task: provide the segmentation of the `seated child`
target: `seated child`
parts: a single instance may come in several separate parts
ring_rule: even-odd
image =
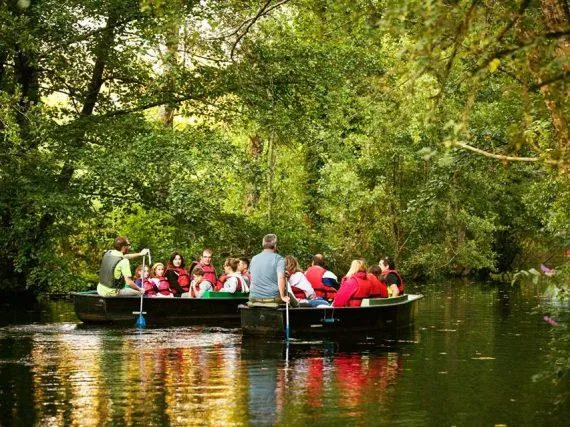
[[[155,284],[149,281],[149,268],[146,264],[144,267],[144,274],[143,271],[143,265],[141,264],[136,268],[135,273],[135,284],[140,287],[145,289],[145,296],[156,296],[158,291]]]
[[[201,298],[204,293],[209,290],[213,290],[213,286],[211,282],[210,282],[204,278],[204,271],[201,267],[197,266],[192,270],[192,276],[193,278],[190,284],[190,288],[189,292],[183,293],[180,297],[187,298]]]
[[[170,284],[164,275],[165,269],[164,265],[161,263],[155,263],[151,269],[151,277],[150,281],[156,288],[156,296],[159,297],[174,297],[174,296],[170,288]]]
[[[241,274],[237,272],[239,260],[235,258],[227,258],[224,263],[225,280],[222,282],[220,287],[216,286],[216,290],[218,291],[234,293],[237,292],[249,292],[249,287],[244,279]]]

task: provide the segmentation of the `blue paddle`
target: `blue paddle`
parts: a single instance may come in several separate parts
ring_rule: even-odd
[[[135,325],[136,328],[142,329],[146,327],[146,322],[143,315],[143,299],[144,293],[142,293],[140,299],[140,306],[137,319]],[[144,288],[145,265],[145,257],[144,255],[142,261],[143,269],[142,267],[141,284],[141,288],[145,289]],[[149,263],[150,261],[150,252],[149,254]]]

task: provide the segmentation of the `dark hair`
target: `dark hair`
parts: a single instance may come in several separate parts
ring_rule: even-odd
[[[369,272],[373,275],[378,278],[382,275],[382,271],[380,267],[377,265],[373,266],[369,269]]]
[[[388,266],[390,270],[394,270],[396,269],[395,264],[391,257],[387,256],[380,258],[380,261],[382,261],[384,265]]]
[[[244,258],[239,258],[239,262],[240,261],[244,263],[249,267],[250,263],[250,262],[249,258],[248,258],[242,257]]]
[[[174,266],[173,262],[176,256],[180,256],[181,260],[181,264],[180,266],[181,268],[185,268],[185,261],[184,257],[180,252],[176,251],[175,251],[171,254],[167,267],[167,269],[172,269],[175,267]]]
[[[326,267],[324,257],[322,254],[315,254],[312,259],[312,261],[313,265],[320,266],[324,268]]]
[[[114,241],[114,248],[119,251],[125,246],[129,246],[130,245],[128,240],[127,237],[121,236],[117,237],[116,237]]]

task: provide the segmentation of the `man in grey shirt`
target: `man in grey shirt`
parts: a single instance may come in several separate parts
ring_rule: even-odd
[[[274,302],[278,303],[283,302],[288,303],[289,299],[286,288],[285,269],[285,261],[283,257],[276,253],[277,243],[277,236],[274,234],[268,234],[262,239],[263,251],[253,257],[250,264],[251,283],[250,290],[250,301],[267,303]]]

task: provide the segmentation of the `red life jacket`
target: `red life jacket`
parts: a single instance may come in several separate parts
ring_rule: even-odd
[[[394,273],[397,276],[400,283],[398,286],[399,292],[400,295],[404,293],[404,289],[405,287],[404,282],[401,276],[397,270],[385,270],[381,276],[385,279],[390,273]],[[387,283],[383,280],[383,281],[386,285],[387,287]]]
[[[177,277],[177,281],[180,286],[184,292],[188,292],[189,290],[190,280],[191,282],[190,277],[186,269],[181,267],[176,267],[172,266],[167,269],[167,271],[170,270],[174,271]]]
[[[372,284],[368,279],[366,273],[362,272],[359,272],[352,276],[352,279],[356,280],[357,284],[357,289],[355,293],[350,298],[347,305],[350,307],[361,307],[362,299],[370,297],[370,293]]]
[[[237,279],[237,283],[235,292],[244,292],[244,283],[245,279],[243,277],[239,276],[229,276],[225,274],[223,274],[218,280],[215,286],[215,291],[223,291],[223,287],[225,282],[231,277],[235,277]]]
[[[323,276],[326,271],[323,267],[319,266],[310,266],[305,273],[306,278],[310,282],[312,286],[315,291],[317,297],[321,297],[327,300],[332,300],[336,295],[336,289],[324,285],[322,280]]]
[[[299,288],[295,286],[291,286],[291,289],[294,295],[297,299],[305,299],[307,298],[305,292]]]
[[[215,268],[210,264],[211,265],[206,265],[199,263],[198,262],[197,266],[201,268],[204,272],[204,279],[208,281],[214,285],[215,283],[216,285],[216,273]]]
[[[225,282],[228,278],[228,277],[225,273],[220,276],[215,284],[214,289],[216,291],[221,291]]]
[[[171,295],[172,293],[169,282],[168,281],[163,275],[162,277],[158,277],[154,278],[156,280],[152,280],[155,282],[158,281],[157,285],[156,285],[158,289],[158,292],[163,295]]]
[[[386,284],[382,282],[374,275],[369,273],[367,277],[371,284],[370,294],[369,298],[388,298],[388,292]]]
[[[147,278],[146,277],[143,283],[143,287],[145,292],[145,295],[154,296],[157,294],[155,285]]]

